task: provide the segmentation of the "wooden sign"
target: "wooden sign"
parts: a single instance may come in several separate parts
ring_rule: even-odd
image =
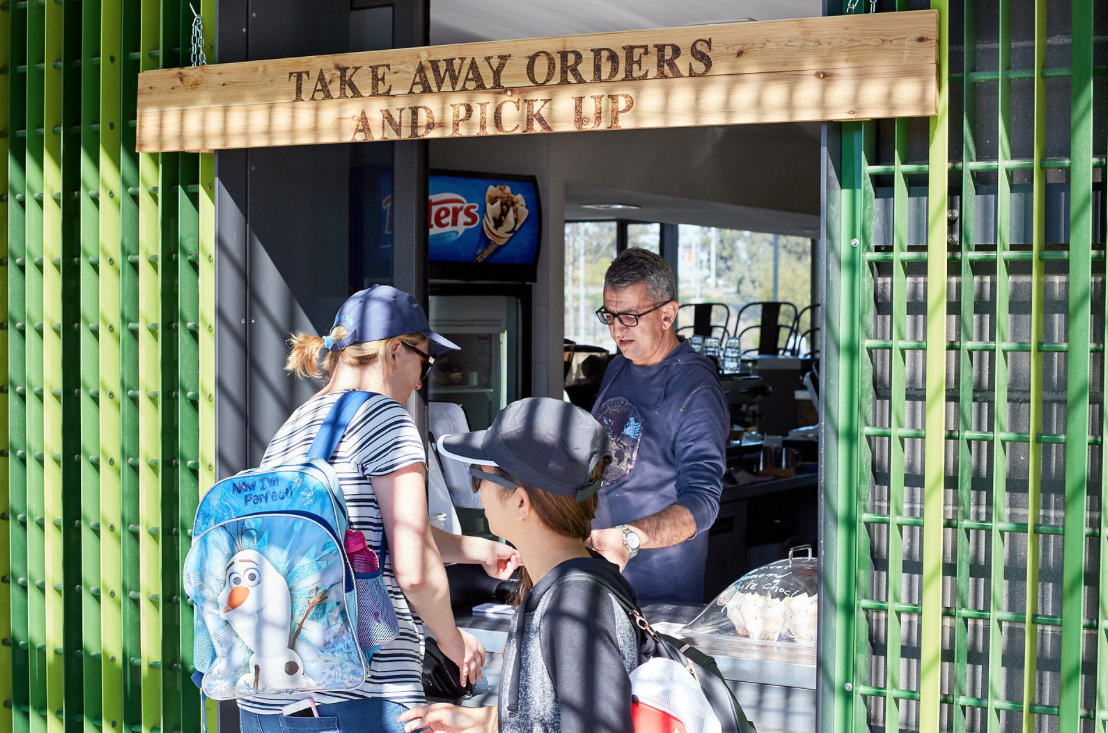
[[[756,123],[928,116],[936,114],[938,14],[931,10],[705,26],[415,48],[157,70],[139,74],[137,147],[140,152],[190,151],[328,143]]]

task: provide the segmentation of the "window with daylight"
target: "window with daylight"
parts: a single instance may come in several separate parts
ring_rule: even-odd
[[[739,311],[745,304],[762,301],[786,301],[802,310],[811,303],[811,240],[807,238],[682,224],[679,228],[678,290],[680,303],[724,303],[730,308],[729,335],[734,336],[745,328],[759,324],[761,316],[757,308],[746,309],[741,325],[735,322]],[[678,323],[679,328],[693,325],[692,309],[682,309]],[[742,339],[743,349],[757,347],[758,333],[748,332]],[[803,333],[816,324],[808,324],[810,311],[804,315],[799,331]],[[794,315],[792,309],[782,308],[781,321],[791,321]],[[814,344],[803,344],[800,350],[804,354]],[[782,332],[780,344],[784,345],[786,337]],[[713,322],[723,319],[713,314]]]
[[[567,222],[565,226],[565,264],[564,333],[566,338],[578,344],[604,347],[614,354],[615,345],[606,326],[600,323],[593,312],[603,304],[603,280],[605,272],[617,253],[617,223],[613,221],[597,222]]]

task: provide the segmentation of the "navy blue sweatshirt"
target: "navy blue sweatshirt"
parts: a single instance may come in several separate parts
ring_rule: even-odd
[[[604,477],[594,529],[610,528],[651,516],[676,503],[688,509],[696,522],[696,536],[669,548],[641,550],[623,571],[643,602],[702,602],[709,529],[717,516],[726,462],[726,440],[730,426],[729,410],[713,363],[682,341],[658,366],[639,367],[618,355],[607,368],[593,412],[612,440],[614,461]]]

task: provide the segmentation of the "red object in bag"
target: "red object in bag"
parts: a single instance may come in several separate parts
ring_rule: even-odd
[[[686,733],[686,729],[681,720],[663,711],[641,702],[633,702],[631,709],[633,726],[636,733]]]

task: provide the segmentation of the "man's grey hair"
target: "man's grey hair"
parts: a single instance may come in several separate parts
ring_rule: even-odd
[[[637,283],[646,283],[648,294],[654,303],[658,304],[676,300],[676,290],[673,271],[662,257],[648,250],[640,248],[628,248],[615,258],[607,270],[604,279],[604,287],[616,290],[621,290]]]

